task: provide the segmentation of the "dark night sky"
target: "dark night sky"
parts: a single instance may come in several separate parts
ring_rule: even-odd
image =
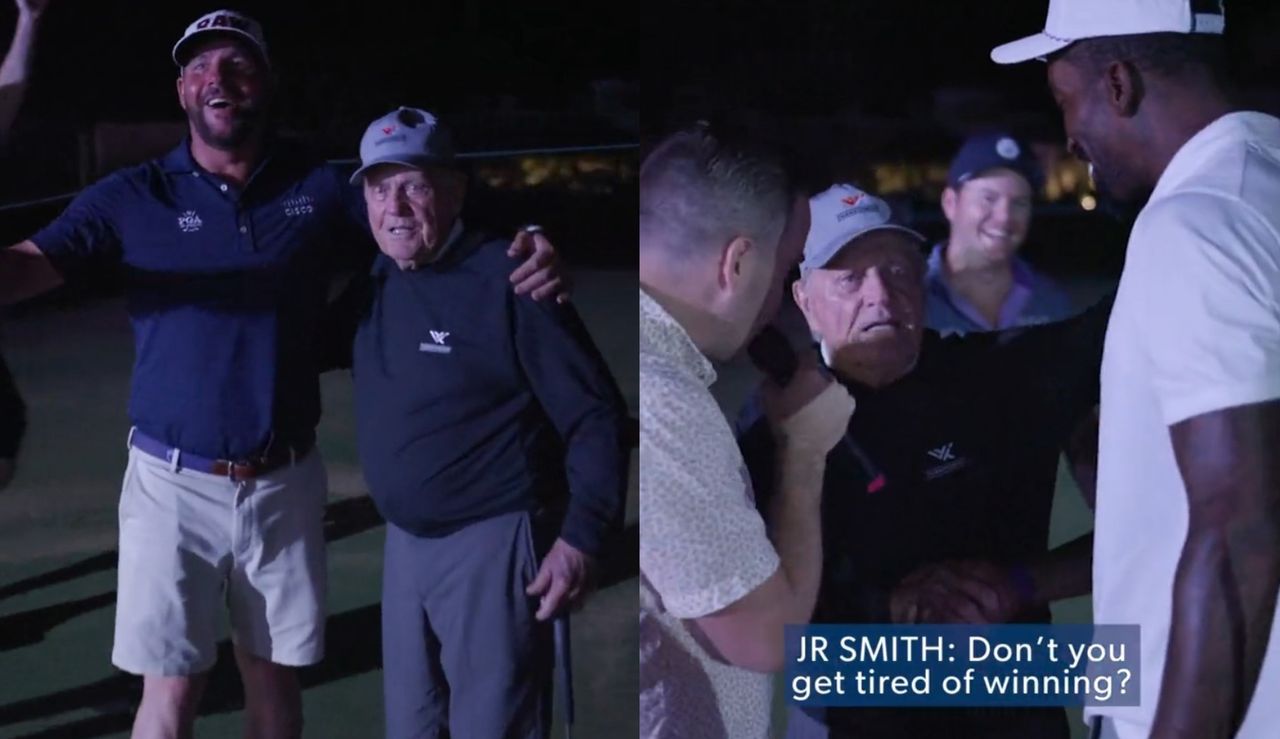
[[[636,38],[631,24],[605,22],[599,5],[581,0],[538,2],[503,0],[422,3],[334,0],[219,3],[213,2],[105,0],[53,0],[41,31],[27,114],[64,120],[151,120],[178,117],[173,90],[176,71],[168,51],[189,22],[209,10],[230,6],[262,21],[288,105],[314,116],[354,108],[353,115],[364,119],[402,101],[447,109],[476,94],[515,94],[526,104],[555,110],[586,91],[586,82],[600,78],[636,79]],[[14,19],[13,4],[0,0],[0,33],[8,34]]]
[[[647,5],[648,41],[644,46],[643,107],[649,125],[670,101],[670,89],[681,82],[699,80],[729,105],[762,107],[789,112],[819,114],[852,106],[871,113],[904,114],[927,107],[937,87],[974,86],[998,88],[1025,109],[1052,109],[1041,64],[1000,67],[988,60],[991,47],[1043,29],[1048,0],[1008,0],[984,3],[967,0],[763,0],[751,3],[704,0],[677,3],[664,1],[666,10]],[[1227,0],[1228,40],[1251,81],[1280,82],[1280,3],[1275,0]]]
[[[962,0],[662,0],[638,4],[610,5],[582,0],[473,0],[424,3],[359,0],[277,0],[228,4],[263,21],[289,109],[304,117],[345,112],[362,119],[405,101],[448,109],[476,95],[510,93],[527,105],[556,109],[584,94],[589,80],[612,77],[642,81],[645,114],[662,110],[674,85],[700,78],[731,104],[755,104],[797,112],[822,113],[853,105],[869,112],[903,113],[928,104],[930,92],[939,86],[972,85],[998,86],[1027,107],[1049,107],[1040,65],[997,68],[986,56],[993,45],[1042,28],[1047,0],[1007,0],[985,3]],[[177,117],[168,51],[187,22],[223,3],[185,0],[52,0],[41,35],[27,114],[77,123],[96,119],[143,120]],[[1273,0],[1228,0],[1228,35],[1244,57],[1271,56],[1250,70],[1256,77],[1280,79],[1280,3]],[[0,34],[12,26],[12,3],[0,0]]]

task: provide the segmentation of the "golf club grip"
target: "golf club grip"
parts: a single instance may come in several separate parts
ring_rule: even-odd
[[[572,658],[570,640],[569,615],[565,614],[554,619],[554,637],[556,661],[559,665],[560,685],[560,691],[563,697],[564,717],[568,736],[568,727],[573,724],[575,716],[572,671]]]

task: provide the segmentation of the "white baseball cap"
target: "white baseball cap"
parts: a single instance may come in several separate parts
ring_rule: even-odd
[[[1225,24],[1224,0],[1050,0],[1045,28],[1042,32],[996,47],[991,52],[992,61],[1001,64],[1014,64],[1036,59],[1041,60],[1079,40],[1098,37],[1160,33],[1208,34],[1222,35]]]
[[[923,243],[926,239],[914,230],[892,222],[890,207],[886,202],[850,184],[838,184],[810,199],[811,224],[806,240],[800,267],[802,275],[824,267],[854,239],[874,231],[893,230],[908,234]]]
[[[173,47],[172,58],[182,68],[187,60],[184,52],[190,45],[192,41],[210,33],[223,33],[239,35],[249,40],[260,54],[263,60],[269,63],[265,38],[261,26],[255,19],[233,10],[217,10],[202,16],[188,26],[183,35]]]

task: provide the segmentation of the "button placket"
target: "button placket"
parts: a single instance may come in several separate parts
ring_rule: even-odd
[[[250,216],[248,211],[242,208],[237,208],[236,214],[237,230],[241,247],[244,251],[253,252],[255,249],[250,232]]]

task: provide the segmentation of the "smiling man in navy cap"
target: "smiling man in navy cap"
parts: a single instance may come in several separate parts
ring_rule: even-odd
[[[1074,312],[1066,294],[1018,255],[1030,228],[1033,200],[1043,178],[1029,146],[1008,133],[996,131],[974,135],[961,146],[950,167],[947,186],[942,197],[942,208],[949,224],[948,238],[934,247],[929,258],[926,301],[928,327],[946,333],[996,330],[1060,320]]]

